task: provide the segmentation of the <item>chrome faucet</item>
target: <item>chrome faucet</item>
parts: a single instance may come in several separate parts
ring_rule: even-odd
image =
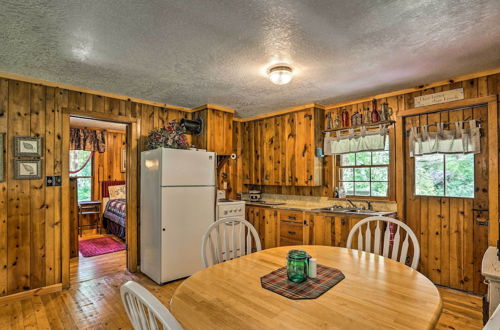
[[[345,200],[349,202],[353,208],[357,208],[357,206],[353,203],[351,199],[347,198]]]
[[[359,200],[359,202],[363,202],[367,203],[367,210],[372,210],[372,202],[368,200]],[[353,208],[358,209],[358,207],[354,204],[352,200],[348,198],[344,199],[349,202]],[[363,207],[362,209],[364,209]]]

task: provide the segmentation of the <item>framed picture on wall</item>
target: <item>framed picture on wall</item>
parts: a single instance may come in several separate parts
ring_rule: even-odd
[[[25,160],[16,159],[14,162],[14,180],[23,180],[42,179],[42,162],[40,159],[32,160]]]
[[[126,172],[126,147],[122,147],[121,152],[121,171],[122,173]]]
[[[0,133],[0,182],[3,182],[4,180],[4,139],[5,133]]]
[[[14,157],[42,157],[42,137],[14,137]]]

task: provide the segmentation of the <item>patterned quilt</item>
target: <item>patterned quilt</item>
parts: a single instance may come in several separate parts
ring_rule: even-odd
[[[127,226],[126,225],[126,199],[113,199],[108,201],[103,216],[111,221],[116,223],[123,227]]]

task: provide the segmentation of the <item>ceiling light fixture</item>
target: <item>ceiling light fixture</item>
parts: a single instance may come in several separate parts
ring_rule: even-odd
[[[269,68],[268,73],[269,79],[275,84],[279,85],[283,85],[289,83],[292,79],[293,75],[293,71],[291,67],[285,64],[278,64]]]

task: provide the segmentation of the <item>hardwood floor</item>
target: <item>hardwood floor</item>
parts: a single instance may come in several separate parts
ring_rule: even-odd
[[[121,302],[119,291],[120,286],[128,280],[134,280],[147,288],[163,303],[168,307],[171,296],[182,281],[177,281],[160,287],[143,275],[130,273],[125,270],[125,251],[90,258],[86,258],[79,263],[75,258],[71,262],[72,275],[70,289],[62,292],[44,295],[0,305],[0,329],[132,329]],[[443,311],[436,329],[482,329],[482,302],[480,297],[444,288],[439,288],[443,301]]]

